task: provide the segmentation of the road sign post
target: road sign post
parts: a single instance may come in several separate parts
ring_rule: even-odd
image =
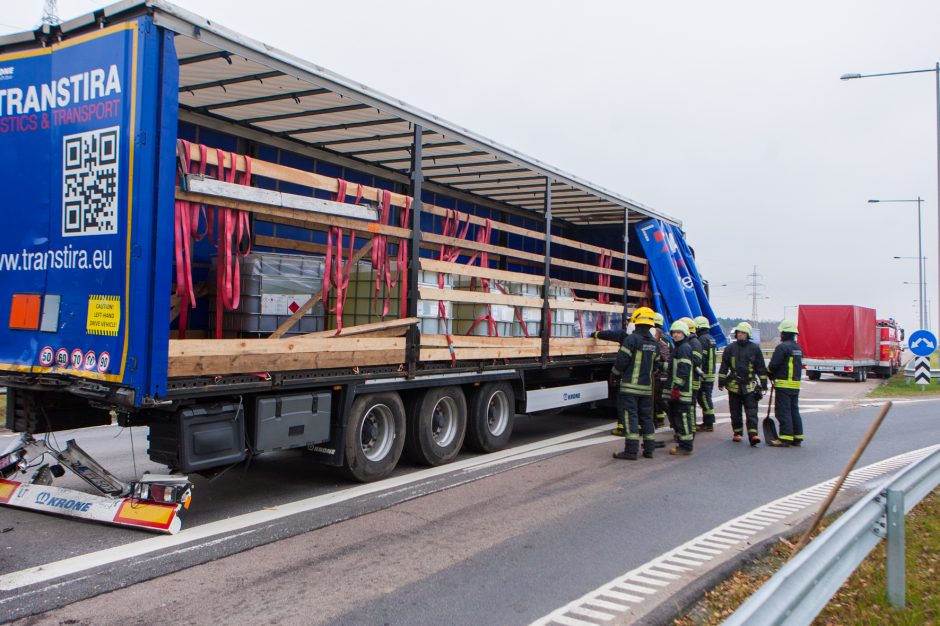
[[[929,331],[925,330],[918,330],[909,335],[908,345],[915,357],[914,364],[914,382],[923,386],[930,384],[931,377],[930,356],[937,348],[937,339],[935,335]]]

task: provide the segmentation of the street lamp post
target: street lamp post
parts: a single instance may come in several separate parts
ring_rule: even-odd
[[[921,303],[919,313],[919,323],[921,329],[925,328],[925,310],[926,290],[924,278],[924,260],[922,244],[922,215],[921,206],[923,199],[919,196],[915,199],[897,199],[889,200],[871,199],[867,201],[871,203],[917,203],[918,211],[918,261],[919,299]],[[940,214],[940,208],[937,213]]]
[[[940,62],[937,62],[934,68],[894,72],[862,75],[858,73],[848,73],[844,74],[840,77],[843,81],[855,79],[874,77],[891,76],[909,74],[928,73],[933,72],[935,76],[936,116],[937,142],[937,194],[938,232],[938,289],[940,289]]]

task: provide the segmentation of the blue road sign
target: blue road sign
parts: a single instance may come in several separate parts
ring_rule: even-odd
[[[920,357],[928,357],[937,349],[937,338],[933,333],[927,330],[916,330],[909,336],[908,343],[909,347],[913,354]]]

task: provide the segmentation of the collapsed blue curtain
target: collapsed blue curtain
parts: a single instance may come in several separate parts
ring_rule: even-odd
[[[667,330],[673,320],[685,317],[705,316],[710,322],[710,332],[719,347],[726,345],[726,339],[708,300],[702,280],[697,270],[693,256],[681,232],[677,227],[654,218],[635,225],[635,229],[649,263],[654,307],[665,317]]]

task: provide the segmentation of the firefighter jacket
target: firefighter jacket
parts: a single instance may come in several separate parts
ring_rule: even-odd
[[[658,359],[658,351],[656,342],[648,330],[637,330],[623,338],[612,369],[612,373],[621,378],[620,387],[620,392],[648,396],[652,395],[652,382]],[[599,333],[597,338],[602,338],[603,333]],[[615,333],[623,331],[611,331]]]
[[[688,337],[686,341],[692,349],[692,361],[693,365],[692,378],[692,389],[696,390],[700,389],[701,383],[701,376],[700,374],[703,357],[703,345],[696,335],[694,333]]]
[[[759,346],[750,341],[743,342],[735,341],[725,348],[718,374],[718,384],[727,388],[729,392],[745,395],[754,391],[756,384],[755,377],[759,379],[762,386],[767,385],[767,374],[764,360]]]
[[[701,368],[704,374],[702,379],[706,382],[715,382],[716,358],[716,343],[710,332],[706,330],[698,335],[699,340],[703,348],[703,352]]]
[[[788,339],[777,345],[771,358],[768,368],[768,375],[778,389],[786,389],[799,390],[802,371],[802,351],[800,345],[794,340]]]
[[[678,389],[680,393],[680,402],[687,403],[692,403],[692,377],[693,373],[692,348],[687,338],[675,344],[672,351],[669,366],[669,382],[668,386],[670,392],[674,389]]]

